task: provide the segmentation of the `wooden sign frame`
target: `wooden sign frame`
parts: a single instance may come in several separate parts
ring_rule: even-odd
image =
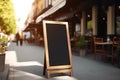
[[[44,74],[47,73],[47,78],[51,77],[50,76],[50,74],[59,73],[68,73],[69,72],[72,77],[72,60],[71,47],[70,40],[69,31],[68,22],[56,21],[50,21],[44,20],[43,23],[43,27],[44,41],[45,52],[45,56],[43,57],[45,57],[44,62]],[[64,50],[69,52],[64,54],[67,54],[68,58],[68,60],[67,64],[65,63],[66,64],[56,65],[51,65],[50,63],[50,59],[49,55],[50,57],[49,53],[50,55],[49,50],[48,37],[47,28],[49,28],[51,27],[46,25],[53,25],[54,26],[55,25],[54,29],[55,28],[59,28],[64,26],[64,29],[66,29],[62,31],[65,31],[66,41],[67,39],[66,43],[67,41],[66,45],[67,43],[67,49],[69,50]],[[61,58],[62,59],[64,56],[61,57]],[[55,45],[58,46],[60,45]],[[54,33],[53,31],[52,33]],[[56,32],[55,34],[57,34]],[[56,54],[58,54],[57,52]],[[63,62],[64,64],[64,61]]]

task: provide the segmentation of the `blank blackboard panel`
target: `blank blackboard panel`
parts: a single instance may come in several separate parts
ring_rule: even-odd
[[[50,66],[57,66],[66,65],[70,65],[69,53],[68,44],[67,38],[66,25],[62,24],[46,24],[47,27],[46,28],[47,33],[48,47],[49,58],[49,62]]]

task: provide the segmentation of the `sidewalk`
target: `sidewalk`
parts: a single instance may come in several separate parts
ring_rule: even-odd
[[[14,44],[13,42],[8,48],[7,54],[6,57],[6,63],[9,64],[10,64],[11,68],[12,68],[10,76],[11,78],[11,80],[120,80],[120,69],[108,63],[100,62],[96,60],[96,61],[91,58],[87,58],[90,56],[84,57],[80,57],[74,53],[73,54],[73,72],[73,77],[68,76],[66,75],[58,76],[54,76],[49,79],[48,79],[44,76],[43,75],[44,52],[44,48],[33,44],[24,43],[23,46],[16,46],[15,42]]]

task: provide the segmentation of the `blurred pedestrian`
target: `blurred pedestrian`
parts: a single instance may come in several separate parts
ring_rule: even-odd
[[[23,45],[24,37],[23,32],[21,32],[19,33],[20,45],[22,46]]]
[[[20,32],[16,33],[16,37],[15,35],[16,40],[16,44],[18,47],[19,41],[19,37],[20,39],[19,33]]]

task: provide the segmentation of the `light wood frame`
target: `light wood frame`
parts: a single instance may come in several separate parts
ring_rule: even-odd
[[[72,58],[71,47],[70,40],[69,31],[68,22],[55,21],[51,21],[43,20],[43,28],[44,40],[45,54],[45,64],[44,69],[45,67],[45,72],[47,72],[47,78],[50,78],[50,74],[59,73],[63,73],[70,72],[71,77],[72,75]],[[68,49],[69,49],[68,52],[69,50],[69,54],[70,64],[68,65],[62,65],[50,66],[49,59],[48,43],[47,34],[46,28],[47,28],[46,24],[59,24],[57,25],[62,24],[66,26],[66,35],[67,33],[66,37],[67,35]]]

